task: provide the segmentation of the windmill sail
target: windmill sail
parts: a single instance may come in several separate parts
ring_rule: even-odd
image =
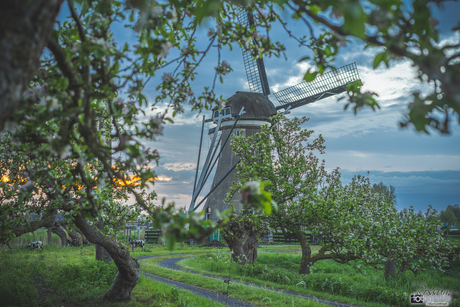
[[[321,75],[317,76],[315,80],[311,82],[303,82],[294,86],[285,89],[273,94],[281,105],[276,107],[277,110],[290,108],[293,109],[346,91],[348,85],[355,83],[362,85],[355,62],[339,68],[334,71],[328,72]]]
[[[243,59],[247,77],[250,91],[257,93],[262,93],[267,97],[270,93],[267,76],[266,75],[263,59],[258,57],[255,61],[251,53],[247,48],[243,48],[242,51],[243,55]],[[252,13],[247,13],[244,9],[240,9],[237,16],[240,24],[246,27],[249,27],[254,24],[253,21],[253,17]]]

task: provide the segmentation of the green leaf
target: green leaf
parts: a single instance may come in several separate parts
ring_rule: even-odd
[[[322,10],[316,5],[310,5],[309,7],[308,5],[309,12],[310,10],[313,14],[318,15],[318,13]]]
[[[307,82],[309,82],[313,81],[316,77],[318,73],[319,72],[312,72],[312,73],[310,72],[311,68],[309,68],[305,74],[303,79]]]
[[[22,205],[24,201],[24,193],[20,193],[18,199],[19,206],[20,205]]]
[[[175,241],[174,236],[172,235],[167,235],[166,238],[165,243],[167,247],[169,250],[173,250],[174,249]]]
[[[376,56],[374,60],[373,67],[374,68],[378,67],[378,66],[383,60],[387,65],[388,67],[387,52],[385,51],[381,53],[380,53]]]
[[[346,31],[350,32],[353,35],[359,38],[363,38],[365,34],[365,24],[367,17],[358,1],[354,1],[349,3],[345,6],[344,13],[344,19],[345,19],[343,27]]]

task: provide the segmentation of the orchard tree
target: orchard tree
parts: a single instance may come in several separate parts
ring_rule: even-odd
[[[139,264],[130,254],[128,246],[117,240],[114,231],[129,221],[133,221],[141,214],[142,208],[137,204],[126,206],[128,185],[120,181],[100,180],[104,173],[99,172],[101,161],[91,160],[81,167],[85,175],[86,184],[82,181],[74,181],[72,175],[74,165],[80,163],[70,158],[63,159],[51,157],[46,161],[36,158],[33,153],[24,149],[24,144],[12,142],[10,133],[3,132],[0,144],[1,170],[3,176],[1,184],[0,205],[1,214],[0,237],[4,243],[12,238],[42,227],[53,227],[57,212],[62,212],[89,241],[100,246],[106,250],[111,257],[104,256],[106,263],[112,258],[119,270],[110,289],[105,295],[105,299],[112,301],[127,300],[139,279]],[[158,225],[167,224],[171,226],[165,229],[167,246],[172,247],[176,239],[183,240],[199,235],[208,235],[216,229],[211,223],[199,217],[185,214],[177,214],[171,205],[163,208],[155,208],[151,216]],[[93,194],[104,199],[99,208],[100,213],[94,216],[90,214],[91,206],[85,190],[88,186],[93,188]],[[143,200],[148,203],[148,208],[154,208],[155,193],[147,194],[140,191]],[[33,212],[44,216],[43,220],[30,222],[25,219],[25,212]],[[100,222],[105,227],[98,227]],[[187,223],[190,230],[185,230]]]
[[[457,218],[457,221],[460,221],[460,206],[457,204],[453,205],[452,207],[452,205],[448,205],[446,209],[446,210],[450,210],[454,212],[455,217]]]
[[[417,215],[412,207],[401,215],[397,211],[393,204],[380,194],[375,193],[367,177],[359,176],[353,178],[351,183],[342,188],[333,186],[320,192],[320,195],[327,193],[329,197],[319,197],[322,201],[319,205],[327,210],[320,210],[316,212],[323,214],[322,222],[317,224],[313,231],[322,236],[323,251],[330,251],[330,255],[322,253],[324,258],[331,258],[339,262],[351,264],[360,270],[368,265],[383,271],[386,278],[402,274],[409,270],[415,273],[431,268],[443,271],[448,265],[449,258],[460,256],[453,243],[446,241],[436,229],[438,224],[436,220]],[[426,213],[428,217],[437,212],[430,207]],[[333,258],[341,254],[346,256],[337,259]],[[362,260],[363,262],[357,262],[353,260]]]
[[[234,193],[241,189],[242,184],[257,179],[272,182],[266,188],[272,195],[272,200],[278,204],[279,210],[267,216],[263,217],[272,229],[281,230],[285,237],[293,236],[299,240],[302,252],[301,264],[299,270],[299,274],[308,274],[311,258],[311,248],[303,228],[313,226],[312,213],[316,210],[320,210],[318,206],[318,190],[330,184],[339,184],[339,176],[338,169],[328,173],[325,169],[325,161],[320,161],[315,154],[325,152],[324,140],[320,135],[312,140],[313,131],[300,128],[307,120],[306,118],[289,120],[281,113],[271,118],[271,126],[264,125],[260,132],[250,137],[235,137],[232,141],[232,149],[241,160],[237,167],[238,182],[234,182],[230,194]]]
[[[237,191],[242,183],[258,178],[273,182],[268,188],[279,207],[278,211],[261,218],[267,221],[272,229],[280,229],[285,236],[294,235],[300,242],[302,255],[299,273],[308,274],[312,265],[320,260],[331,259],[339,263],[356,264],[356,260],[363,260],[366,264],[385,271],[385,277],[389,277],[410,270],[417,272],[429,267],[441,268],[447,264],[447,259],[455,254],[453,246],[444,240],[436,230],[437,224],[435,220],[417,216],[412,209],[404,212],[401,216],[397,211],[392,200],[383,193],[377,193],[366,177],[356,176],[349,185],[342,186],[338,170],[327,173],[324,168],[324,161],[320,164],[313,151],[324,152],[323,138],[319,137],[313,141],[309,139],[313,131],[303,130],[300,126],[305,120],[294,119],[289,120],[280,114],[272,118],[272,127],[264,126],[260,132],[252,137],[235,137],[232,144],[234,151],[241,159],[238,169],[238,180],[232,187],[233,192]],[[322,247],[317,255],[312,257],[310,247],[304,232],[305,227],[322,238]],[[434,214],[430,209],[425,216]]]
[[[458,222],[458,221],[455,214],[453,210],[449,209],[447,209],[441,211],[439,217],[440,215],[440,220],[443,224],[448,223],[449,226],[454,223]]]
[[[250,181],[246,183],[241,189],[241,197],[242,207],[241,211],[237,214],[232,203],[230,213],[225,217],[229,219],[222,228],[221,233],[231,251],[233,260],[240,265],[253,264],[257,258],[257,248],[260,238],[270,233],[268,222],[260,217],[264,214],[272,214],[272,208],[277,211],[277,205],[272,199],[270,193],[264,190],[267,182]],[[262,206],[260,209],[254,211],[253,207]]]

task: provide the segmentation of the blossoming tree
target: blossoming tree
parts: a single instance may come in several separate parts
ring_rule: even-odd
[[[288,120],[282,113],[271,118],[272,126],[264,125],[260,132],[250,137],[235,137],[232,141],[232,149],[241,160],[237,167],[238,182],[234,182],[230,193],[235,193],[245,182],[258,179],[271,182],[267,189],[272,195],[273,201],[278,204],[279,210],[268,216],[261,218],[266,219],[272,229],[281,231],[286,237],[293,236],[299,240],[302,252],[302,258],[299,273],[308,275],[311,259],[311,249],[303,228],[310,225],[312,211],[316,210],[315,206],[318,195],[318,190],[328,184],[337,184],[339,174],[337,169],[330,173],[325,170],[325,161],[320,161],[315,154],[325,152],[324,140],[321,135],[314,139],[311,138],[313,131],[300,128],[302,124],[306,122],[307,118]]]
[[[272,127],[264,126],[261,131],[252,137],[235,137],[232,143],[235,154],[241,158],[237,174],[239,181],[233,184],[231,193],[235,193],[245,182],[259,178],[273,183],[266,189],[272,193],[273,200],[278,204],[279,210],[270,215],[259,217],[268,222],[273,231],[279,230],[287,237],[292,236],[298,239],[301,245],[302,255],[299,273],[308,274],[312,265],[320,260],[331,259],[340,263],[358,265],[358,260],[363,260],[365,264],[384,270],[387,277],[410,270],[416,272],[431,267],[442,269],[447,263],[448,258],[455,256],[454,246],[442,238],[441,233],[436,232],[436,222],[415,215],[411,209],[401,218],[394,206],[393,201],[384,194],[375,192],[368,179],[360,176],[353,179],[350,184],[342,186],[338,169],[326,173],[324,165],[315,155],[315,151],[323,153],[325,149],[322,137],[311,140],[312,131],[300,128],[306,119],[288,119],[279,114],[272,118]],[[317,255],[312,256],[310,246],[305,233],[306,228],[314,234],[321,236],[322,247]]]
[[[332,186],[321,191],[318,205],[321,209],[314,212],[315,216],[319,222],[314,225],[313,232],[322,236],[322,243],[324,251],[330,251],[330,255],[349,254],[353,260],[358,259],[363,262],[355,262],[345,258],[336,260],[345,263],[350,263],[359,269],[363,266],[369,266],[383,271],[386,278],[402,274],[409,270],[415,273],[431,268],[443,271],[448,265],[448,260],[459,256],[455,244],[444,239],[441,232],[436,231],[438,223],[435,219],[428,219],[423,216],[418,216],[412,208],[401,215],[397,211],[392,201],[374,191],[367,177],[357,176],[352,179],[351,183],[343,187]],[[331,258],[326,253],[320,253],[317,258]],[[425,216],[437,213],[430,207]]]

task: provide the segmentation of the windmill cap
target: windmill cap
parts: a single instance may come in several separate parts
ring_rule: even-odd
[[[267,120],[271,117],[275,115],[277,112],[274,105],[268,98],[268,97],[260,93],[245,92],[241,91],[237,91],[235,94],[228,98],[226,104],[225,102],[225,107],[231,107],[231,113],[233,114],[237,113],[244,107],[245,114],[241,115],[240,119],[255,120]],[[213,110],[217,110],[216,106]]]

